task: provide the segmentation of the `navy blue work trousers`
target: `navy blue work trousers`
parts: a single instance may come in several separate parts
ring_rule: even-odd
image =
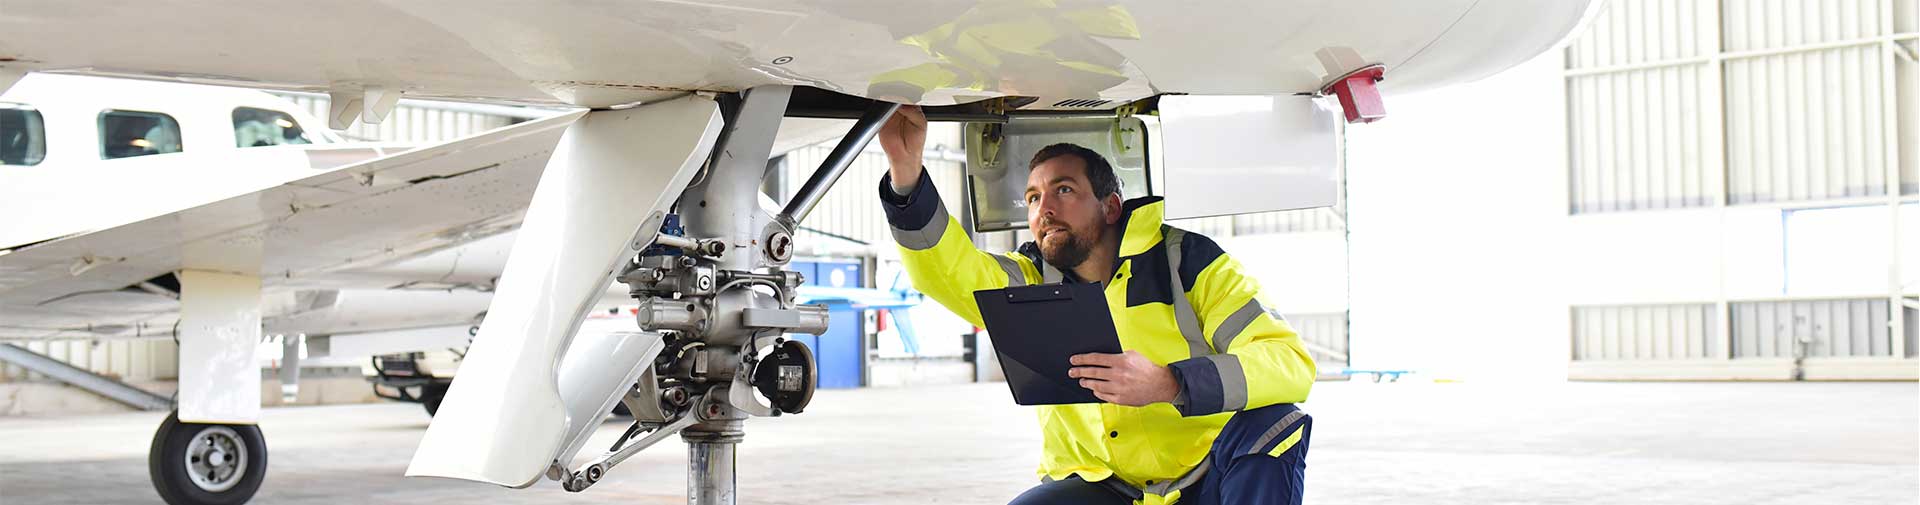
[[[1279,404],[1236,413],[1224,427],[1212,445],[1204,477],[1181,491],[1179,503],[1199,505],[1234,504],[1300,504],[1302,500],[1304,475],[1311,432],[1311,415],[1289,416],[1299,410],[1294,404]],[[1086,482],[1075,475],[1065,479],[1043,483],[1016,497],[1009,505],[1130,504],[1140,492],[1114,478],[1098,482]],[[1271,453],[1297,431],[1300,436],[1290,447],[1276,455]]]

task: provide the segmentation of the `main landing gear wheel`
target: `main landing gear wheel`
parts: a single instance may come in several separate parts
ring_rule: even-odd
[[[150,478],[159,495],[170,505],[236,505],[246,503],[257,491],[266,473],[267,451],[263,436],[257,426],[245,425],[182,423],[176,411],[164,421],[156,432],[149,453]]]

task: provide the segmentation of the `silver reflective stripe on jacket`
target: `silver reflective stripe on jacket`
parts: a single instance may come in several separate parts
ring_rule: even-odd
[[[936,209],[928,223],[919,230],[905,230],[895,227],[889,227],[894,238],[899,245],[909,250],[920,251],[930,249],[937,245],[949,223],[949,215],[944,207],[944,202],[936,202]]]
[[[1025,286],[1027,283],[1023,272],[1017,260],[1002,254],[992,254],[993,258],[1006,273],[1008,277],[1008,287],[1014,287]]]
[[[1208,345],[1203,332],[1203,327],[1187,295],[1187,291],[1179,272],[1185,231],[1168,226],[1163,226],[1163,239],[1168,260],[1168,269],[1177,324],[1183,337],[1187,341],[1191,357],[1200,357],[1212,354],[1214,349]]]

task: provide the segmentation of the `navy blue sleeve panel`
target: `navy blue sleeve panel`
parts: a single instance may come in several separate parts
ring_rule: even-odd
[[[885,213],[891,226],[899,230],[915,231],[926,227],[938,212],[940,205],[940,197],[923,167],[921,175],[913,190],[904,196],[895,194],[892,185],[891,174],[883,175],[878,188]]]
[[[1213,264],[1224,252],[1213,240],[1201,234],[1188,232],[1184,234],[1182,242],[1182,254],[1181,263],[1178,268],[1183,285],[1190,291],[1198,284],[1198,277],[1205,269]]]
[[[1185,402],[1175,405],[1176,409],[1183,416],[1208,415],[1225,411],[1225,393],[1219,370],[1213,361],[1202,358],[1192,358],[1171,363],[1167,365],[1179,386],[1180,394]]]

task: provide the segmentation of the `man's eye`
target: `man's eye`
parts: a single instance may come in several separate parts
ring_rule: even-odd
[[[1031,195],[1031,194],[1026,197],[1026,203],[1031,204],[1037,201],[1037,195]]]
[[[1058,188],[1058,193],[1065,194],[1071,192],[1073,188],[1066,186],[1062,186]]]

